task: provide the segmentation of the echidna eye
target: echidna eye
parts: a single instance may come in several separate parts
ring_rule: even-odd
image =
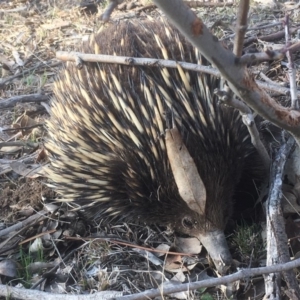
[[[195,226],[193,226],[194,222],[188,217],[184,217],[182,220],[182,223],[183,227],[190,229],[191,229]]]

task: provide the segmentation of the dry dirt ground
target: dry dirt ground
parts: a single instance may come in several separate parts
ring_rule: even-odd
[[[42,176],[42,167],[48,163],[47,154],[43,148],[43,142],[47,135],[44,123],[48,116],[47,110],[52,91],[53,79],[63,64],[54,57],[57,50],[72,50],[102,25],[99,16],[106,3],[98,2],[95,6],[92,1],[6,1],[0,0],[0,104],[0,262],[5,261],[0,267],[0,282],[40,288],[44,291],[78,293],[106,290],[127,291],[132,293],[156,287],[166,278],[173,279],[174,265],[183,263],[181,259],[170,261],[169,272],[164,272],[164,264],[155,265],[154,260],[143,258],[144,253],[131,247],[126,247],[125,243],[147,247],[154,247],[172,244],[173,237],[171,233],[161,228],[140,226],[132,224],[103,225],[87,223],[53,201],[58,195],[46,185],[47,180]],[[289,10],[293,21],[293,29],[295,33],[299,28],[298,6],[279,5],[270,9],[253,5],[250,16],[250,29],[247,35],[245,49],[250,52],[283,45],[285,36],[277,34],[283,31],[281,21],[284,16],[284,10]],[[220,7],[206,7],[196,2],[194,9],[227,47],[232,47],[231,35],[236,13],[236,5],[225,4]],[[160,13],[148,2],[143,0],[126,2],[113,13],[112,21],[138,17],[148,14],[155,16]],[[281,63],[273,62],[260,66],[264,74],[274,81],[284,85],[287,81],[285,65]],[[262,299],[263,281],[260,277],[249,283],[240,282],[242,295],[239,299],[248,299],[253,296],[253,286],[258,299]],[[203,265],[208,267],[208,262],[204,255],[198,259],[202,265],[191,270],[189,274],[192,279],[213,275],[213,268],[203,273]],[[191,296],[200,299],[222,299],[222,292],[217,289],[195,291]],[[261,242],[259,230],[254,227],[238,233],[245,236],[244,244]],[[237,259],[249,263],[250,255],[241,252],[241,241],[239,236],[231,241]],[[256,256],[253,260],[258,265],[264,258],[263,246],[255,248]],[[19,222],[24,222],[21,228],[12,229],[9,233],[1,235],[2,231]],[[100,239],[89,242],[78,236],[113,238],[114,242],[110,240]],[[25,222],[30,217],[35,216],[39,213],[45,215],[37,222]],[[32,250],[37,242],[44,244],[39,250]],[[7,265],[8,258],[12,265]],[[295,56],[296,65],[299,59]]]

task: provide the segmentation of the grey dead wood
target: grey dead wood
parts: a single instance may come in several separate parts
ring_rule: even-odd
[[[2,109],[9,108],[14,106],[18,103],[38,102],[48,101],[49,99],[49,95],[35,94],[27,94],[29,95],[24,95],[16,96],[0,101],[0,109]]]

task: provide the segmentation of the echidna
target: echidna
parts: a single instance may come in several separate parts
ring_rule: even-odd
[[[184,70],[180,67],[173,69],[150,67],[87,63],[80,71],[71,63],[63,70],[55,84],[50,118],[48,125],[50,138],[46,143],[46,148],[50,153],[52,166],[48,177],[61,196],[61,200],[81,208],[89,218],[110,220],[121,219],[171,226],[177,232],[197,237],[207,249],[219,270],[223,272],[222,265],[230,266],[231,259],[224,236],[224,229],[231,214],[236,192],[240,183],[251,183],[255,178],[256,171],[260,168],[260,161],[238,111],[218,104],[213,91],[219,84],[217,79],[207,75]],[[164,20],[144,20],[110,25],[107,29],[92,37],[88,44],[84,45],[82,51],[89,53],[111,54],[132,57],[144,57],[168,59],[197,63],[201,63],[201,55],[181,34]],[[170,165],[166,149],[165,132],[167,128],[166,115],[171,115],[172,122],[180,132],[182,140],[194,162],[205,187],[206,200],[204,212],[195,210],[195,206],[184,201],[179,193]]]

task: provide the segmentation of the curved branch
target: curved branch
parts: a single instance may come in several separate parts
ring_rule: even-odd
[[[294,135],[299,146],[300,144],[300,112],[296,110],[284,107],[275,102],[264,90],[257,85],[253,77],[245,66],[240,63],[238,58],[230,51],[224,48],[215,36],[211,34],[200,18],[197,17],[194,12],[180,0],[175,0],[171,1],[165,0],[154,0],[154,2],[170,19],[175,25],[205,57],[208,60],[216,67],[218,68],[222,75],[228,82],[228,84],[235,94],[242,99],[253,109],[262,116],[276,125],[287,130]]]

